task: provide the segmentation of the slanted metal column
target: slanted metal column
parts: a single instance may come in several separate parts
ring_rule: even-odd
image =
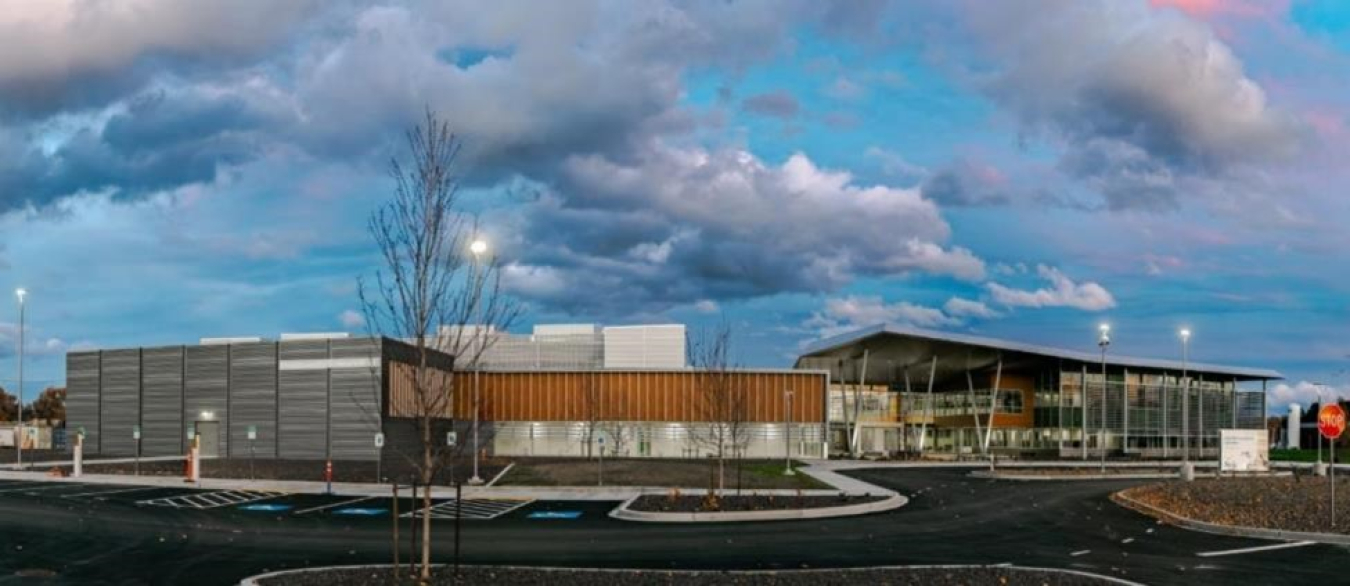
[[[907,429],[905,421],[907,410],[905,403],[912,395],[909,372],[910,364],[905,364],[904,369],[903,376],[905,388],[905,399],[901,401],[900,408],[901,452],[908,452]]]
[[[1122,390],[1122,453],[1128,456],[1129,422],[1129,373],[1128,369],[1123,369]]]
[[[982,437],[980,421],[978,415],[977,403],[974,391],[973,379],[968,368],[965,373],[968,384],[968,401],[973,419],[976,427],[977,435],[977,440]],[[964,434],[961,435],[964,439]],[[984,453],[983,448],[981,453]]]
[[[855,387],[854,406],[854,426],[853,433],[850,439],[850,456],[857,458],[857,449],[860,439],[861,427],[860,420],[862,388],[865,384],[867,374],[868,360],[870,351],[864,347],[863,356],[862,367],[858,382]]]
[[[1160,387],[1162,407],[1162,433],[1161,431],[1163,450],[1163,459],[1168,458],[1168,413],[1170,409],[1170,405],[1167,400],[1167,374],[1164,370],[1161,375],[1161,383]]]
[[[1085,461],[1088,456],[1087,437],[1088,439],[1088,424],[1087,420],[1088,414],[1088,392],[1086,384],[1086,366],[1085,363],[1082,367],[1080,382],[1080,392],[1082,400],[1082,433],[1080,440],[1082,447],[1082,457]]]
[[[991,397],[990,409],[986,427],[986,431],[983,442],[983,451],[988,454],[990,447],[990,442],[994,425],[994,419],[998,397],[999,390],[1001,385],[1002,357],[1000,351],[998,359]]]
[[[927,388],[928,412],[928,417],[923,420],[921,431],[921,435],[919,445],[919,450],[920,456],[924,452],[928,425],[928,421],[934,419],[935,415],[933,400],[933,387],[938,359],[935,354],[932,358]]]

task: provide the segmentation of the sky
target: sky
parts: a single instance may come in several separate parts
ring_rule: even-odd
[[[1269,410],[1316,400],[1315,382],[1350,397],[1349,229],[1350,4],[1336,0],[752,1],[366,2],[295,0],[0,0],[0,263],[0,290],[27,287],[27,392],[63,383],[67,350],[191,343],[199,338],[364,329],[355,283],[380,265],[366,220],[392,194],[389,160],[407,155],[403,134],[429,109],[450,123],[464,142],[459,185],[504,266],[504,287],[527,308],[521,330],[535,323],[687,323],[696,331],[724,321],[734,327],[739,364],[786,367],[810,340],[882,322],[1001,337],[1072,349],[1094,350],[1098,323],[1113,325],[1113,353],[1179,358],[1178,328],[1190,327],[1193,360],[1278,369],[1287,379],[1270,387]],[[15,388],[18,307],[0,303],[0,387]]]

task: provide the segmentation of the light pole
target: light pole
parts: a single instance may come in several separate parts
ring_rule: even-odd
[[[784,475],[789,476],[796,475],[791,465],[791,428],[792,416],[791,418],[793,392],[790,390],[784,390],[785,402],[785,468]]]
[[[1189,422],[1189,390],[1188,367],[1188,344],[1191,334],[1191,330],[1183,328],[1179,332],[1182,348],[1182,387],[1183,407],[1182,411],[1183,425],[1183,461],[1189,464],[1190,445]]]
[[[481,256],[488,251],[487,241],[477,237],[470,245],[470,250],[473,256],[471,275],[472,299],[470,315],[470,319],[474,324],[474,335],[471,339],[478,342],[479,346],[475,352],[472,366],[474,370],[473,395],[472,405],[473,409],[472,429],[473,451],[472,465],[473,469],[472,475],[468,482],[472,485],[482,485],[484,481],[479,474],[479,402],[480,398],[479,383],[479,366],[478,361],[481,356],[484,341],[480,337],[484,335],[483,325],[479,323],[477,318],[479,298],[481,291],[479,270]]]
[[[24,363],[25,341],[25,303],[27,292],[24,288],[18,288],[15,292],[18,301],[19,311],[18,354],[18,399],[17,408],[18,434],[16,440],[18,468],[22,468],[23,443],[25,436],[23,415],[24,393]]]
[[[1099,326],[1099,336],[1098,345],[1101,351],[1102,385],[1102,401],[1101,424],[1099,431],[1099,448],[1101,452],[1101,469],[1103,474],[1105,473],[1106,447],[1107,401],[1108,394],[1107,389],[1107,374],[1106,355],[1107,349],[1110,344],[1110,325],[1104,323]]]

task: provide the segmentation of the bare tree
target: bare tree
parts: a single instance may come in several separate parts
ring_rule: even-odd
[[[584,455],[589,458],[595,455],[593,449],[598,434],[603,433],[607,443],[608,453],[614,456],[622,456],[627,445],[628,435],[628,426],[626,420],[626,403],[623,392],[611,389],[606,393],[601,383],[599,373],[592,372],[587,375],[582,384],[585,444]]]
[[[587,374],[582,383],[583,399],[583,414],[585,418],[584,437],[584,455],[587,459],[592,457],[594,441],[596,434],[600,429],[604,415],[604,401],[598,373],[592,372]]]
[[[405,454],[422,485],[428,486],[453,455],[439,433],[453,423],[455,377],[437,362],[442,351],[454,357],[453,369],[475,368],[492,341],[486,330],[506,330],[519,312],[519,305],[500,293],[500,265],[494,256],[482,258],[483,251],[469,247],[478,237],[478,222],[462,211],[458,188],[457,160],[462,144],[445,122],[428,110],[422,123],[407,131],[409,163],[391,160],[390,171],[395,187],[392,198],[373,213],[368,224],[383,261],[372,282],[359,281],[360,297],[370,332],[406,341],[413,346],[413,364],[408,368],[412,395],[402,407],[415,420],[420,448],[416,454]],[[430,579],[431,525],[429,513],[421,515],[420,581]],[[422,510],[431,508],[430,490],[423,492]]]
[[[691,439],[700,447],[710,452],[718,462],[717,487],[719,491],[725,489],[726,459],[734,458],[739,466],[739,458],[748,439],[748,417],[747,392],[742,377],[737,376],[731,359],[732,333],[730,326],[724,322],[713,330],[701,332],[690,344],[689,355],[693,367],[700,372],[697,384],[696,411],[701,424],[692,430]]]

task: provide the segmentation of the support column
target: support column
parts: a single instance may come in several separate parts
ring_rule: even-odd
[[[1087,440],[1088,434],[1087,416],[1088,414],[1088,390],[1086,384],[1086,366],[1085,363],[1082,367],[1080,382],[1080,392],[1082,400],[1082,433],[1080,437],[1080,441],[1082,448],[1082,457],[1085,461],[1088,456]]]
[[[977,434],[977,439],[982,436],[981,429],[981,424],[978,415],[978,407],[976,398],[974,392],[974,386],[970,371],[966,370],[965,374],[968,384],[968,401]],[[964,441],[960,443],[964,447]],[[964,438],[964,434],[962,434],[962,441]],[[982,454],[985,452],[982,448]]]
[[[870,351],[864,347],[861,373],[855,389],[854,414],[854,426],[853,433],[850,439],[850,455],[855,458],[860,439],[861,432],[860,417],[861,407],[862,389],[865,384],[867,374],[868,360]]]
[[[990,447],[990,442],[994,425],[994,420],[998,398],[999,389],[1001,385],[1002,357],[1000,351],[998,359],[991,397],[990,410],[985,429],[986,429],[985,435],[983,441],[983,451],[988,454]]]
[[[1123,369],[1122,392],[1122,454],[1128,455],[1129,423],[1129,373],[1128,369]]]
[[[1170,406],[1167,400],[1167,375],[1165,371],[1162,374],[1160,389],[1162,409],[1162,433],[1161,431],[1163,450],[1163,457],[1165,460],[1168,456],[1169,443],[1168,440],[1168,414]]]
[[[910,379],[908,371],[911,365],[905,363],[903,375],[905,390],[904,398],[900,404],[900,409],[901,451],[907,453],[908,449],[907,433],[907,429],[905,420],[907,407],[905,403],[912,395]]]
[[[921,431],[921,435],[919,443],[919,448],[920,456],[924,452],[926,441],[928,422],[934,418],[935,414],[933,402],[933,387],[938,359],[935,354],[931,359],[930,375],[928,379],[927,391],[928,411],[928,417],[923,420]]]

